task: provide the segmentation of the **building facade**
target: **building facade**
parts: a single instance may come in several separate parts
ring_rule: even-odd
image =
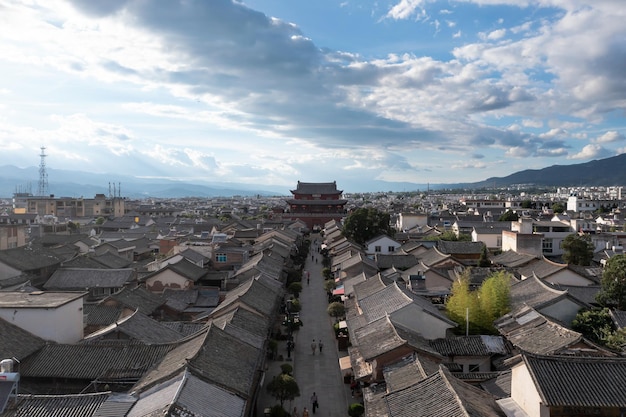
[[[300,220],[305,223],[310,230],[321,230],[325,223],[333,220],[340,221],[346,216],[345,206],[348,200],[342,199],[343,190],[338,190],[335,181],[327,183],[307,183],[298,181],[296,189],[291,191],[293,198],[286,200],[289,208],[282,215],[283,219]]]

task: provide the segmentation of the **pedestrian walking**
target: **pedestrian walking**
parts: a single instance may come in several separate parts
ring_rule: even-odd
[[[299,417],[299,414],[297,410],[297,407],[294,406],[293,411],[291,415],[291,417]]]
[[[323,341],[322,343],[321,338],[318,342],[318,348],[321,355],[323,347]]]
[[[307,276],[307,285],[310,285],[310,278],[311,277]]]
[[[315,355],[315,350],[316,352],[317,345],[315,341],[315,340],[314,338],[311,344],[311,346],[312,354]]]
[[[286,345],[287,353],[287,357],[290,358],[291,358],[291,351],[293,347],[292,344],[293,343],[289,340]]]
[[[312,411],[314,415],[316,413],[316,409],[319,407],[317,395],[314,391],[311,397]]]
[[[305,406],[302,413],[302,417],[309,417],[309,413],[307,408]]]

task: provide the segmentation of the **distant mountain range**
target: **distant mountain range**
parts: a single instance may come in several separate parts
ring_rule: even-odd
[[[213,184],[206,182],[182,182],[163,179],[149,179],[134,177],[121,177],[115,174],[100,174],[47,168],[49,193],[59,197],[82,197],[91,198],[99,193],[107,195],[114,194],[132,198],[145,198],[149,197],[166,198],[201,197],[260,196],[290,196],[289,187],[248,184],[227,183]],[[626,186],[626,153],[618,156],[572,165],[556,165],[537,170],[526,170],[517,172],[505,177],[492,177],[480,182],[448,184],[422,184],[403,182],[378,182],[369,184],[370,190],[358,190],[350,184],[337,179],[338,187],[346,192],[407,191],[447,189],[460,189],[501,188],[515,185],[554,186],[608,186],[619,185]],[[6,165],[0,167],[0,197],[9,198],[16,192],[25,192],[38,193],[38,185],[39,171],[37,167],[22,168]],[[295,187],[297,178],[293,182]]]
[[[520,184],[531,184],[539,186],[562,186],[566,187],[585,186],[614,186],[619,185],[626,186],[626,153],[617,156],[574,165],[554,165],[546,168],[535,170],[523,170],[505,177],[492,177],[480,182],[465,184],[457,184],[457,188],[496,188]]]

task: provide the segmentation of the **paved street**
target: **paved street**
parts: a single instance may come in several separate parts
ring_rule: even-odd
[[[347,356],[346,351],[338,352],[337,345],[332,327],[332,320],[325,311],[328,305],[326,293],[323,286],[321,255],[317,254],[317,247],[312,243],[311,248],[304,270],[310,272],[310,282],[307,286],[306,276],[303,280],[303,289],[300,299],[302,307],[300,314],[303,325],[294,335],[296,345],[295,350],[292,354],[294,371],[294,376],[300,388],[301,396],[295,399],[291,404],[285,403],[285,407],[289,412],[296,406],[301,417],[303,408],[307,407],[311,416],[313,416],[310,399],[314,391],[318,396],[319,407],[315,416],[347,416],[348,405],[352,402],[348,383],[344,384],[338,361],[339,356]],[[276,400],[267,394],[264,387],[258,402],[261,417],[264,408],[277,404]],[[280,372],[280,366],[285,361],[269,361],[269,368],[266,378],[266,384],[272,377]],[[321,354],[318,349],[312,355],[311,342],[321,340],[324,346]],[[279,344],[279,354],[287,359],[286,342],[282,341]],[[319,238],[316,234],[311,236],[313,242],[317,238],[319,245]],[[319,260],[316,264],[311,255]]]

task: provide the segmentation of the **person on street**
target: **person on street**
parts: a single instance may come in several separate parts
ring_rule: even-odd
[[[318,399],[316,394],[314,391],[311,397],[312,409],[313,414],[317,413],[316,412],[316,410],[319,406],[318,403]]]
[[[318,348],[321,355],[323,347],[323,341],[322,343],[321,338],[318,343]]]
[[[315,350],[316,352],[317,345],[315,341],[315,340],[314,338],[311,344],[311,346],[312,354],[315,355]]]
[[[302,413],[302,417],[309,417],[309,413],[307,408],[305,406]]]

